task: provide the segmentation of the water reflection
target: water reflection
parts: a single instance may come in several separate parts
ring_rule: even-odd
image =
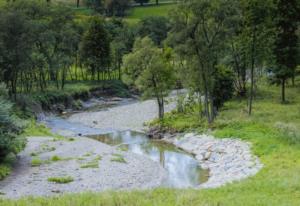
[[[119,146],[121,150],[127,150],[137,154],[145,155],[155,161],[160,163],[168,172],[168,177],[165,183],[167,185],[165,186],[181,188],[188,187],[193,187],[198,185],[208,180],[208,171],[202,170],[197,161],[190,155],[178,149],[172,145],[167,144],[160,141],[149,140],[144,134],[139,133],[130,131],[120,132],[115,131],[109,134],[103,135],[97,135],[89,136],[97,140],[110,145]]]

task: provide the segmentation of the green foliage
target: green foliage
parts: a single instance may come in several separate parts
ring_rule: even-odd
[[[137,87],[142,93],[144,98],[150,98],[155,97],[157,101],[159,109],[159,118],[162,119],[164,114],[163,107],[164,109],[164,97],[168,95],[172,87],[174,82],[174,78],[172,68],[169,64],[170,60],[168,56],[160,49],[156,47],[149,37],[144,37],[146,38],[136,40],[132,53],[129,54],[124,57],[124,79],[129,85],[133,85]]]
[[[292,0],[287,2],[282,0],[278,0],[276,6],[276,16],[275,21],[277,33],[275,44],[274,52],[275,58],[275,62],[276,66],[272,67],[272,71],[274,72],[276,80],[281,82],[282,88],[282,102],[285,102],[285,86],[287,78],[295,78],[295,72],[298,62],[297,63],[298,53],[298,38],[297,31],[299,28],[298,24],[300,16],[299,17],[300,5],[297,0]]]
[[[138,29],[137,27],[138,33],[138,35],[141,37],[146,37],[146,36],[150,37],[155,44],[159,46],[160,45],[162,44],[163,40],[165,40],[170,29],[170,24],[167,18],[162,16],[150,16],[142,19],[141,20],[138,24]]]
[[[64,176],[66,177],[49,177],[48,180],[50,182],[52,182],[60,184],[66,184],[74,181],[74,180],[73,178],[69,176]]]
[[[125,13],[127,9],[129,9],[131,1],[129,0],[105,0],[104,5],[105,11],[107,16],[117,16],[121,17],[125,16],[126,13]]]
[[[89,28],[85,33],[82,40],[81,45],[80,51],[81,55],[81,61],[84,65],[90,69],[92,75],[92,79],[95,80],[95,76],[97,72],[97,80],[100,80],[100,72],[102,73],[106,72],[109,68],[110,62],[110,42],[111,40],[109,35],[105,28],[104,24],[104,20],[99,16],[95,16],[90,19],[90,24]]]
[[[0,164],[0,180],[2,180],[11,173],[11,168],[9,166],[2,164]]]
[[[226,66],[220,65],[216,68],[216,70],[214,76],[213,94],[214,100],[214,104],[217,109],[219,109],[224,103],[225,102],[231,99],[234,93],[234,74],[231,69],[224,67]]]
[[[12,103],[8,100],[7,100],[5,96],[1,95],[0,98],[0,163],[5,159],[6,155],[10,154],[11,153],[17,154],[19,152],[24,148],[25,144],[25,139],[19,136],[25,126],[25,122],[17,117],[13,112],[12,107],[13,109],[13,107]],[[0,90],[2,94],[5,93],[4,85],[0,85]]]

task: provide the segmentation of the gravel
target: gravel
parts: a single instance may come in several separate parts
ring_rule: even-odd
[[[50,137],[29,137],[27,146],[25,150],[19,154],[18,160],[12,174],[0,183],[0,192],[7,198],[19,198],[25,196],[50,196],[62,193],[70,193],[88,191],[97,191],[123,189],[146,189],[160,186],[166,176],[166,172],[159,164],[147,158],[128,152],[120,151],[115,148],[91,139],[83,137],[79,137],[72,141],[66,140],[57,140]],[[66,184],[53,183],[48,181],[48,177],[65,177],[67,176],[73,177],[74,181]],[[37,158],[38,155],[42,162],[41,166],[32,167],[31,162],[32,158]],[[111,161],[114,157],[114,153],[125,159],[126,163]],[[81,168],[91,162],[95,165],[99,164],[99,168]],[[62,160],[56,161],[51,161],[52,156],[57,156]]]
[[[146,101],[140,101],[129,104],[116,107],[108,108],[108,110],[101,111],[97,112],[88,112],[78,113],[73,115],[68,118],[69,121],[83,124],[84,125],[91,126],[94,128],[98,128],[104,130],[119,130],[124,131],[122,130],[144,131],[146,128],[144,124],[146,122],[148,122],[158,117],[158,107],[156,101],[152,100],[148,100]],[[165,104],[165,112],[168,112],[176,108],[176,103],[169,98],[169,104]]]

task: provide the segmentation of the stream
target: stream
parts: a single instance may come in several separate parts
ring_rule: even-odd
[[[83,136],[91,138],[101,142],[118,148],[123,151],[128,151],[137,154],[145,156],[145,158],[149,158],[156,162],[160,163],[166,170],[168,174],[163,186],[170,187],[179,188],[196,187],[208,180],[209,175],[209,171],[201,168],[198,161],[191,155],[177,148],[173,145],[165,143],[162,141],[149,139],[146,134],[127,130],[125,131],[119,131],[112,129],[102,129],[94,128],[78,123],[68,121],[68,117],[73,114],[67,114],[60,116],[51,115],[42,117],[42,122],[46,124],[54,133],[60,133],[63,131],[68,131],[70,136]],[[96,104],[96,108],[103,109],[104,108]],[[96,112],[94,108],[90,113],[92,116],[95,111]]]

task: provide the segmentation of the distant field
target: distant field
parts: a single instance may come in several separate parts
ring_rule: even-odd
[[[138,7],[132,8],[129,12],[129,14],[127,18],[125,19],[131,23],[135,23],[139,21],[141,19],[148,16],[167,16],[170,10],[174,9],[176,4],[166,4],[168,5],[150,6]]]
[[[138,22],[140,20],[145,17],[152,16],[167,16],[170,10],[171,10],[176,7],[176,3],[172,4],[166,4],[147,6],[139,7],[135,7],[129,10],[128,15],[125,19],[128,23],[134,24]],[[83,0],[79,1],[81,2],[81,6],[78,8],[74,7],[76,6],[76,0],[53,0],[53,2],[60,2],[65,3],[73,7],[75,11],[78,16],[78,18],[85,18],[92,14],[93,14],[93,10],[85,7],[86,6],[82,5],[84,1]],[[6,0],[0,0],[0,6],[4,4],[5,4]],[[160,0],[160,2],[169,2],[169,0]],[[150,2],[155,2],[155,0],[150,0]]]

